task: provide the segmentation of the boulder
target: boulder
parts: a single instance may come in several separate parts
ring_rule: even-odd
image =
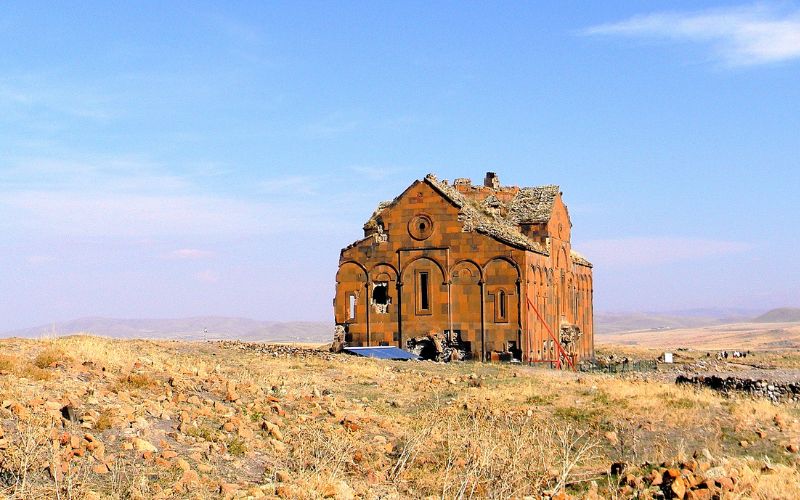
[[[134,448],[138,451],[143,452],[149,452],[156,453],[158,450],[155,445],[143,439],[139,438],[134,438],[133,443]]]
[[[351,500],[356,497],[352,488],[343,480],[338,480],[340,481],[331,482],[322,487],[322,496],[326,498],[332,498],[336,500]]]
[[[231,402],[235,402],[239,399],[239,395],[236,391],[236,384],[232,381],[228,381],[226,385],[226,392],[225,401]]]
[[[680,477],[676,477],[672,482],[669,487],[668,493],[671,498],[682,499],[685,497],[686,491],[686,486],[685,481]]]

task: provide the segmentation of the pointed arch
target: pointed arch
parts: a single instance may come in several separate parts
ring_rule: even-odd
[[[557,254],[556,268],[560,269],[564,269],[568,266],[569,260],[567,257],[567,253],[565,247],[561,246]]]

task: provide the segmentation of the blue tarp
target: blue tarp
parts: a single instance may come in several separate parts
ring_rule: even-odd
[[[415,360],[419,359],[417,356],[409,352],[394,346],[372,346],[368,347],[345,347],[343,351],[359,356],[393,360]]]

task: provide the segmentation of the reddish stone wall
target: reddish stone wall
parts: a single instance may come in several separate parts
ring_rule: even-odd
[[[527,305],[528,298],[541,314],[554,334],[558,336],[561,322],[579,325],[583,335],[571,349],[576,358],[593,357],[591,298],[591,267],[572,262],[570,255],[570,224],[566,209],[559,197],[546,230],[552,234],[550,256],[513,247],[477,232],[464,232],[458,219],[459,209],[425,182],[417,181],[402,194],[394,205],[381,213],[382,230],[344,249],[341,254],[334,305],[336,323],[346,325],[348,342],[352,345],[397,345],[404,348],[407,340],[434,331],[460,331],[463,340],[469,342],[474,358],[481,359],[481,355],[515,346],[528,362],[555,358],[546,329]]]

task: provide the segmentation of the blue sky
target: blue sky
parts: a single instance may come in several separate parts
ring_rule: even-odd
[[[497,171],[504,184],[560,184],[572,215],[574,246],[595,263],[595,302],[597,311],[661,311],[707,307],[763,309],[786,305],[799,306],[800,120],[800,3],[655,2],[164,2],[56,4],[6,1],[0,18],[0,331],[81,316],[150,317],[229,315],[278,320],[329,320],[338,250],[361,236],[361,225],[379,201],[391,198],[429,171],[450,179],[467,176],[479,181],[486,170]]]

